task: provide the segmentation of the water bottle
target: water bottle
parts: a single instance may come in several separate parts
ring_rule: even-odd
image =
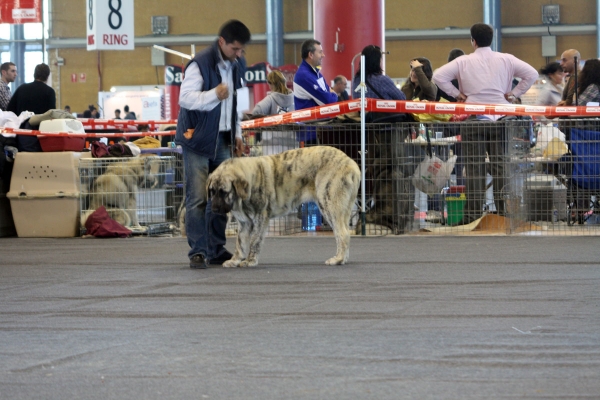
[[[426,140],[426,132],[424,124],[419,124],[419,137]]]
[[[315,231],[319,230],[322,224],[322,217],[319,209],[316,203],[312,202],[307,203],[302,203],[302,231]]]
[[[558,211],[556,207],[552,209],[552,223],[555,224],[558,222]]]

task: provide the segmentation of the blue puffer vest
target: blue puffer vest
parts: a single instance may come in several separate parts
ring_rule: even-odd
[[[220,105],[209,111],[191,110],[181,107],[179,111],[175,142],[179,145],[202,156],[212,159],[216,158],[217,148],[217,140],[219,132],[219,124],[221,113]],[[206,91],[213,89],[221,83],[222,79],[218,67],[220,59],[218,43],[216,40],[213,45],[196,54],[186,67],[195,62],[198,66],[204,82],[202,87],[197,90]],[[231,139],[234,143],[236,122],[237,122],[236,102],[237,89],[241,88],[245,70],[245,62],[242,58],[234,61],[233,70],[233,80],[234,84],[233,99],[233,109],[231,125],[232,129],[232,135]],[[183,134],[190,128],[195,128],[194,133],[191,139],[186,139]]]

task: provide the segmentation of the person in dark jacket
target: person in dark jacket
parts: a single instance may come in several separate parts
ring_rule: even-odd
[[[136,120],[137,118],[135,112],[131,111],[130,110],[128,105],[125,105],[124,108],[125,115],[124,119],[131,120]]]
[[[231,258],[232,254],[225,249],[227,216],[213,213],[206,189],[207,176],[233,153],[240,157],[243,149],[242,135],[237,106],[237,91],[242,88],[246,65],[243,56],[245,46],[250,40],[250,31],[241,21],[230,20],[220,28],[219,37],[212,45],[196,54],[186,67],[184,80],[181,85],[179,101],[180,109],[175,140],[177,144],[182,146],[185,175],[186,209],[185,226],[189,246],[190,269],[207,269],[207,263],[220,265]]]
[[[23,84],[17,88],[10,101],[7,107],[7,111],[11,111],[18,116],[24,111],[32,112],[35,114],[43,114],[48,111],[56,108],[56,96],[55,92],[47,83],[50,73],[50,69],[48,65],[43,63],[36,66],[34,72],[34,82]],[[19,151],[36,152],[42,151],[38,138],[34,136],[17,135],[17,147]],[[21,126],[21,128],[30,129],[37,129],[37,126],[29,126],[29,120],[26,120]]]
[[[17,88],[10,101],[7,107],[7,111],[13,111],[17,116],[24,111],[29,111],[35,114],[42,114],[49,110],[56,108],[56,95],[54,90],[46,83],[50,74],[50,69],[48,65],[44,64],[40,64],[36,66],[34,73],[34,82],[23,84]]]

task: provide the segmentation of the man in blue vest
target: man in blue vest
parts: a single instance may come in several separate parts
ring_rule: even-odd
[[[180,109],[175,140],[177,144],[182,146],[185,176],[186,232],[189,246],[190,269],[205,269],[210,264],[220,265],[233,256],[225,248],[226,239],[225,232],[227,221],[227,216],[212,213],[206,189],[206,181],[209,174],[234,153],[238,156],[242,155],[243,145],[237,106],[237,90],[243,87],[243,79],[246,65],[243,56],[245,46],[250,40],[251,35],[249,29],[240,21],[230,20],[220,28],[219,37],[211,46],[196,54],[186,67],[179,98]]]

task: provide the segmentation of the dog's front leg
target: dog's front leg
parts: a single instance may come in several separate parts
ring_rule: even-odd
[[[249,240],[249,251],[247,254],[247,258],[239,265],[242,267],[250,267],[258,265],[258,259],[261,249],[262,244],[266,230],[268,226],[269,219],[265,211],[259,215],[257,215],[250,231]]]
[[[247,266],[245,265],[241,265],[245,258],[247,257],[249,246],[250,241],[249,241],[252,222],[244,222],[238,220],[240,226],[238,236],[236,242],[236,247],[233,255],[231,259],[222,263],[223,267],[229,268],[241,266]]]

